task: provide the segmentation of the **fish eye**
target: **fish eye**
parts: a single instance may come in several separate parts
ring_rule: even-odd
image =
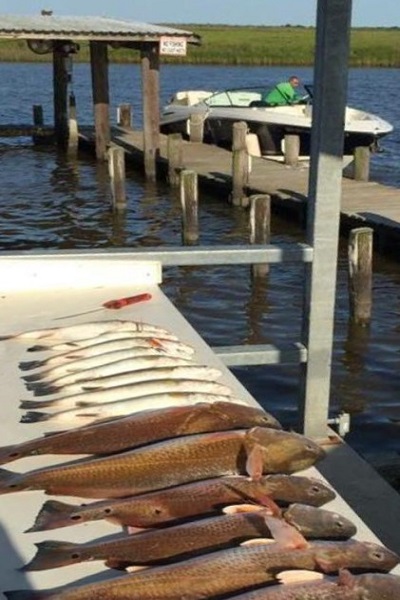
[[[316,493],[320,493],[321,489],[319,486],[315,485],[313,485],[310,490],[311,492]]]
[[[109,508],[106,508],[104,511],[105,514],[111,514],[112,512],[113,511]]]
[[[73,515],[69,518],[72,519],[70,520],[77,521],[82,519],[82,516],[78,514],[79,515]]]
[[[384,559],[384,554],[382,552],[378,551],[373,551],[371,554],[373,558],[379,561],[383,561]]]
[[[313,451],[315,450],[315,446],[309,443],[305,445],[306,450]]]
[[[344,525],[342,521],[341,520],[337,520],[336,519],[335,524],[338,528],[343,528]]]

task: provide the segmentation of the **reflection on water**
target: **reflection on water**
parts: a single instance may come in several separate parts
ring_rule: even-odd
[[[127,171],[127,211],[114,213],[111,207],[107,164],[96,164],[90,157],[80,156],[78,161],[68,160],[54,149],[39,148],[34,150],[29,142],[14,141],[0,144],[0,250],[19,250],[41,248],[131,248],[147,246],[175,246],[181,244],[181,210],[178,196],[161,183],[147,183],[134,171]],[[346,241],[341,239],[339,261],[332,377],[332,416],[343,410],[352,413],[352,428],[347,440],[358,450],[373,460],[378,456],[397,457],[400,451],[399,426],[387,410],[399,406],[400,290],[400,268],[396,261],[378,256],[374,256],[373,307],[372,324],[367,328],[358,328],[348,324]],[[252,280],[249,266],[193,267],[165,268],[163,289],[188,320],[211,346],[267,343],[286,344],[300,339],[302,308],[303,266],[289,264],[272,266],[266,279]],[[256,399],[287,426],[296,425],[299,388],[299,366],[282,366],[237,367],[234,372]],[[230,206],[218,198],[200,194],[200,245],[248,243],[248,210]],[[295,224],[279,219],[274,215],[272,219],[272,243],[288,243],[304,240],[304,232]],[[400,145],[397,137],[388,143],[392,153],[378,156],[381,170],[393,185],[400,185],[397,172],[392,169],[393,155],[400,160]],[[395,112],[390,116],[385,106],[383,117],[400,122],[400,116]],[[265,68],[252,71],[255,80],[265,74]],[[172,76],[167,85],[179,85]],[[124,75],[131,72],[122,68],[117,72]],[[239,71],[232,70],[231,75],[239,76]],[[195,70],[203,76],[207,71]],[[125,96],[116,101],[128,101]]]

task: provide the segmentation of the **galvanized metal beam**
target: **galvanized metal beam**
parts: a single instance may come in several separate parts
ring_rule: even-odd
[[[351,12],[352,0],[318,0],[317,29],[312,132],[311,143],[311,157],[307,219],[307,241],[314,249],[314,260],[312,265],[306,265],[306,279],[305,302],[303,314],[302,342],[308,349],[308,361],[304,367],[302,380],[303,400],[300,412],[301,427],[305,434],[314,437],[326,437],[330,387],[337,261],[340,211],[345,112],[347,93],[347,69],[350,41]]]
[[[223,361],[226,366],[262,365],[281,364],[297,364],[307,362],[307,349],[300,343],[294,343],[285,345],[250,345],[212,347],[213,352]]]

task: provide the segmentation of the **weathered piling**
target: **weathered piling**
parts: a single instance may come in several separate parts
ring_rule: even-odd
[[[159,100],[159,68],[160,64],[159,51],[159,43],[146,43],[141,51],[142,94],[143,108],[143,131],[144,153],[144,167],[146,178],[150,180],[156,180],[157,174],[157,160],[159,156],[160,148],[160,124],[159,115],[160,111]]]
[[[246,122],[238,122],[233,124],[232,162],[232,189],[231,200],[233,205],[238,206],[248,206],[249,202],[246,191],[249,175],[249,162],[246,138],[248,126]]]
[[[114,210],[120,210],[126,207],[125,173],[125,153],[123,149],[115,146],[109,147],[108,156],[108,160],[112,202],[112,206]]]
[[[117,107],[117,124],[121,127],[132,129],[132,106],[129,104],[122,104]]]
[[[33,120],[34,126],[39,128],[43,126],[44,124],[43,106],[41,105],[33,105],[32,109],[33,111]]]
[[[354,152],[353,173],[353,179],[360,181],[369,181],[370,156],[371,152],[368,146],[362,146],[355,148]]]
[[[54,119],[55,137],[57,144],[64,146],[67,142],[68,136],[68,85],[69,77],[68,73],[64,41],[56,41],[53,46],[53,89]]]
[[[295,134],[286,134],[284,138],[284,161],[286,165],[291,166],[297,166],[299,160],[300,150],[300,139],[299,135]]]
[[[79,137],[77,117],[76,102],[75,95],[70,93],[69,102],[68,140],[67,150],[69,157],[77,156],[78,151]]]
[[[184,170],[180,174],[180,197],[182,209],[182,240],[184,244],[191,244],[197,242],[199,238],[198,207],[198,180],[196,171]]]
[[[269,195],[252,195],[249,200],[250,202],[250,214],[249,218],[250,230],[250,244],[268,244],[270,241],[270,235],[271,227],[270,223],[271,217],[271,200]],[[264,277],[269,271],[269,263],[262,264],[255,264],[251,266],[251,273],[253,278]]]
[[[168,178],[169,184],[173,187],[178,187],[180,184],[180,173],[183,168],[183,139],[181,133],[173,133],[168,135],[167,142],[168,171]]]
[[[91,71],[92,81],[92,89],[94,108],[95,131],[96,153],[97,160],[107,160],[107,151],[110,141],[109,97],[108,58],[107,44],[99,41],[90,41],[90,48]]]
[[[197,113],[193,113],[190,117],[190,141],[196,143],[200,143],[203,141],[204,133],[204,119],[203,115]]]
[[[350,319],[353,323],[361,325],[366,325],[370,322],[372,307],[372,265],[373,243],[373,231],[370,227],[353,229],[350,233],[348,244],[348,270]]]

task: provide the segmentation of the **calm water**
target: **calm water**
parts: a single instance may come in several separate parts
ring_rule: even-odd
[[[162,184],[148,184],[133,171],[127,177],[128,209],[125,215],[115,218],[110,210],[107,168],[81,156],[79,162],[71,162],[53,149],[33,149],[29,140],[0,140],[0,249],[59,248],[92,248],[176,245],[180,239],[181,218],[179,200]],[[399,385],[400,317],[400,266],[395,260],[374,256],[374,298],[372,325],[367,329],[351,329],[348,323],[346,248],[343,239],[340,248],[332,382],[332,415],[342,409],[352,413],[352,429],[346,440],[372,462],[396,458],[400,451],[400,426],[391,420],[395,409],[400,412]],[[247,267],[179,268],[165,270],[164,290],[209,344],[276,343],[300,339],[303,270],[298,266],[273,266],[266,281],[253,286]],[[351,70],[349,77],[349,104],[378,113],[397,128],[383,143],[384,152],[373,157],[371,179],[400,188],[400,79],[395,69]],[[0,64],[0,122],[31,122],[32,104],[43,104],[46,123],[52,121],[51,66],[47,65]],[[189,88],[205,89],[264,83],[268,86],[292,73],[292,69],[247,67],[161,67],[162,103],[178,89]],[[296,422],[298,367],[274,366],[235,369],[236,374],[258,401],[289,426]],[[229,206],[217,198],[203,195],[200,201],[200,244],[239,244],[248,240],[248,216],[245,210]],[[141,126],[140,72],[138,66],[112,66],[110,70],[112,113],[114,121],[118,104],[129,101],[133,106],[135,127]],[[80,123],[91,123],[90,71],[88,65],[78,65],[73,75]],[[272,243],[302,241],[305,234],[294,224],[274,217],[272,223]],[[312,69],[297,69],[296,73],[306,82],[312,79]]]

